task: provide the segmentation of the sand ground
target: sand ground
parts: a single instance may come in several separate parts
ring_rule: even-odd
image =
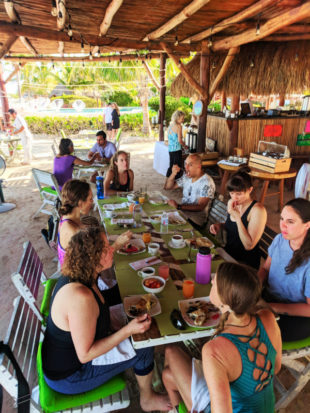
[[[4,339],[12,309],[12,301],[18,295],[10,279],[10,275],[16,270],[23,251],[23,243],[28,240],[33,244],[44,265],[44,270],[47,275],[51,275],[56,269],[56,264],[53,260],[54,254],[44,242],[40,232],[47,224],[47,215],[41,214],[37,219],[33,219],[34,214],[41,204],[39,194],[32,177],[31,167],[52,171],[52,163],[53,157],[51,146],[53,139],[47,136],[35,136],[33,150],[34,158],[31,166],[21,166],[18,160],[8,166],[4,174],[1,178],[5,180],[3,191],[6,202],[13,202],[17,205],[14,210],[0,215],[0,309],[0,340]],[[121,149],[131,152],[131,166],[135,174],[135,188],[138,189],[147,184],[149,190],[162,190],[164,177],[153,170],[153,160],[154,140],[131,137],[126,137],[123,141]],[[299,413],[306,413],[310,404],[310,382],[306,387],[287,409],[283,410],[288,413],[299,411]],[[268,225],[278,232],[279,215],[276,211],[276,197],[266,198],[266,205],[268,213]],[[137,412],[141,411],[138,400],[135,380],[129,375],[129,385],[131,396],[131,406],[123,411],[132,412]],[[3,409],[3,413],[13,413],[15,409],[11,398],[5,393]],[[286,190],[285,201],[293,198],[293,193]],[[172,197],[179,198],[180,192],[175,190]]]

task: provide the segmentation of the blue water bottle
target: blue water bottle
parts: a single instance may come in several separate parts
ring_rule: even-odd
[[[97,176],[96,179],[97,196],[98,199],[104,199],[104,195],[103,182],[103,177],[101,176]]]

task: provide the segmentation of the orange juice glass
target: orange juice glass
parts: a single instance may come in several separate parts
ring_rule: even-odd
[[[193,298],[194,294],[194,281],[192,280],[184,280],[183,283],[183,294],[184,298],[189,299],[189,298]]]
[[[159,276],[165,279],[166,281],[169,277],[169,266],[167,265],[161,265],[158,270],[158,272]]]
[[[139,196],[139,200],[138,198],[140,204],[143,204],[145,201],[145,197],[143,196]]]
[[[133,203],[129,205],[129,212],[132,213],[133,213],[134,203]]]
[[[149,233],[143,233],[142,238],[145,244],[146,242],[146,244],[149,243],[151,240],[151,234]]]

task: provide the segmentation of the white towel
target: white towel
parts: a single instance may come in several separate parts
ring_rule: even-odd
[[[128,338],[121,342],[115,347],[106,353],[92,360],[92,364],[96,366],[103,365],[108,365],[122,362],[130,359],[135,357],[136,353],[132,346],[131,342]],[[114,331],[119,330],[125,324],[127,319],[122,304],[115,305],[117,306],[110,307],[110,312],[111,326]]]

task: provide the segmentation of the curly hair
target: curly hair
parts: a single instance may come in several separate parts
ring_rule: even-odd
[[[118,151],[116,152],[115,152],[110,161],[110,165],[109,169],[113,171],[113,181],[115,185],[116,188],[119,188],[120,186],[119,178],[118,167],[116,163],[118,161],[118,157],[121,155],[126,155],[128,159],[128,155],[127,152],[123,151]]]
[[[62,269],[63,275],[68,276],[72,281],[76,281],[90,287],[93,283],[97,268],[100,262],[101,256],[105,248],[104,241],[101,235],[103,231],[101,228],[90,227],[79,231],[72,237],[67,248],[64,263]]]
[[[62,216],[71,213],[74,208],[77,207],[80,200],[85,202],[89,194],[90,186],[87,182],[75,179],[73,179],[66,182],[63,187],[61,192],[62,196],[61,206],[58,213]]]
[[[294,251],[293,255],[289,263],[285,268],[287,275],[293,272],[300,266],[305,262],[309,260],[310,256],[310,228],[308,230],[305,237],[303,243],[299,249]],[[292,208],[298,216],[299,216],[303,223],[306,223],[310,221],[310,203],[308,200],[301,198],[295,198],[286,203],[284,208],[288,206]]]
[[[255,315],[260,309],[269,308],[268,306],[263,304],[261,297],[262,286],[255,270],[248,266],[242,264],[223,262],[218,268],[216,277],[217,291],[222,303],[228,305],[233,312],[238,316],[246,314]],[[219,334],[224,328],[230,312],[227,312],[222,314],[219,326],[215,334]]]

